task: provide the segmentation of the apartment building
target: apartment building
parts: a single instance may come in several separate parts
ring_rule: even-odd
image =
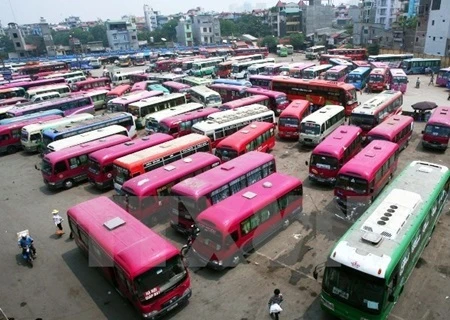
[[[219,19],[212,15],[206,14],[196,15],[191,17],[192,21],[193,37],[195,43],[199,45],[206,44],[216,44],[221,42],[221,37],[220,24]]]
[[[429,9],[429,15],[424,49],[424,53],[434,55],[445,56],[450,54],[450,0],[432,0]]]
[[[105,23],[107,31],[106,32],[109,45],[112,50],[120,50],[139,49],[139,42],[138,42],[136,26],[135,24],[128,21],[124,21],[108,21]]]

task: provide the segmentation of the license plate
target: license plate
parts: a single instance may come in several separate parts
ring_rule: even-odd
[[[176,303],[167,308],[167,311],[171,311],[172,310],[179,305],[177,304],[179,303]]]

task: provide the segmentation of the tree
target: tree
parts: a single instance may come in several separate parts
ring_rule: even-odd
[[[15,51],[14,44],[12,40],[10,40],[8,36],[0,36],[0,57],[4,59],[7,59],[8,57],[8,52],[13,52]]]
[[[46,48],[43,37],[36,35],[30,35],[25,38],[25,42],[28,44],[36,46],[36,53],[38,56],[46,54]]]
[[[263,23],[262,18],[248,14],[240,16],[242,17],[237,21],[236,26],[239,34],[249,34],[256,37],[263,37],[268,36],[272,34],[270,27],[267,24]]]
[[[54,44],[57,45],[69,46],[69,41],[70,35],[69,31],[59,31],[59,32],[52,30],[52,36]]]
[[[302,49],[304,45],[304,35],[301,33],[294,33],[290,35],[290,43],[294,48],[295,49]]]
[[[380,50],[380,47],[378,43],[376,43],[368,45],[367,49],[368,53],[368,55],[378,55]]]
[[[160,32],[160,36],[168,41],[176,41],[176,27],[178,24],[178,19],[174,19],[170,20],[161,27]]]
[[[222,19],[218,22],[220,22],[220,28],[222,37],[223,36],[231,36],[237,34],[237,28],[236,24],[232,21],[230,20],[226,20]]]
[[[106,27],[103,25],[97,25],[89,29],[89,33],[93,36],[94,40],[92,41],[101,41],[103,42],[103,46],[107,47],[108,45],[108,43],[106,31]]]
[[[277,38],[273,36],[265,36],[260,43],[261,48],[262,47],[266,46],[270,52],[276,53],[276,47],[278,43],[278,38]]]

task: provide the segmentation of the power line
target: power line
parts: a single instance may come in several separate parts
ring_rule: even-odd
[[[14,11],[12,5],[11,0],[8,0],[9,2],[10,7],[14,22],[17,23],[19,22],[16,20],[16,19]]]

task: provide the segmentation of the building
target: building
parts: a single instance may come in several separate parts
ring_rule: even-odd
[[[221,35],[220,24],[219,19],[212,15],[206,14],[202,14],[198,15],[191,16],[192,21],[193,21],[192,25],[194,42],[198,45],[209,44],[216,44],[221,42]]]
[[[425,42],[427,33],[429,16],[430,9],[432,0],[418,0],[419,4],[416,12],[417,22],[415,33],[414,45],[413,52],[418,53],[423,53],[425,49]]]
[[[445,56],[450,54],[450,1],[446,0],[432,0],[430,8],[425,42],[424,53],[432,55]]]
[[[138,44],[136,25],[128,21],[124,21],[108,21],[105,23],[108,42],[111,50],[120,50],[139,49],[139,42]]]
[[[190,18],[180,18],[180,19],[177,26],[176,27],[176,31],[177,41],[180,45],[187,46],[193,46],[194,41],[193,34],[193,29],[192,22]]]
[[[14,45],[15,51],[16,52],[18,57],[24,57],[28,56],[27,47],[25,40],[21,31],[18,24],[14,23],[9,23],[8,26],[8,32],[9,38],[13,41]]]
[[[81,21],[80,17],[72,16],[67,17],[69,18],[65,18],[64,24],[68,26],[70,28],[74,28],[80,26],[82,22]]]
[[[303,11],[300,7],[301,0],[298,4],[293,2],[287,3],[278,1],[276,5],[270,10],[269,17],[269,24],[272,30],[273,35],[279,37],[283,37],[287,36],[292,33],[297,33],[303,31]]]
[[[153,31],[157,29],[158,28],[158,24],[157,17],[159,14],[159,12],[158,11],[154,11],[149,5],[144,5],[144,14],[146,26],[149,31]]]
[[[299,2],[300,9],[302,7],[304,20],[303,21],[303,30],[304,34],[308,35],[314,32],[319,29],[328,28],[332,27],[332,23],[334,19],[335,15],[335,7],[328,5],[321,5],[320,2],[316,3],[315,5],[311,5],[311,0],[309,6],[302,4],[303,0]]]

